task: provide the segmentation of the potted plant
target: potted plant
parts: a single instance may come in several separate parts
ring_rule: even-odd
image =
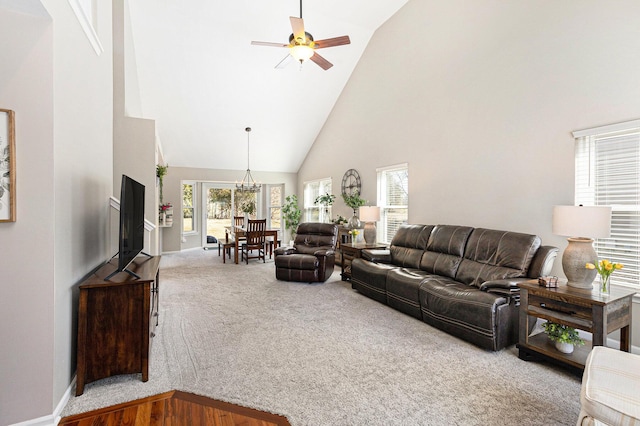
[[[163,179],[166,174],[167,174],[168,170],[168,164],[166,165],[157,165],[156,168],[156,175],[158,179],[159,187],[159,199],[161,205],[163,201]]]
[[[244,201],[241,205],[241,211],[248,217],[254,215],[256,212],[256,205],[255,200],[252,199]]]
[[[338,225],[339,226],[346,225],[348,221],[347,220],[346,218],[340,215],[338,215],[336,219],[333,220],[333,223]]]
[[[285,203],[282,208],[283,217],[285,222],[285,228],[289,230],[291,235],[291,239],[295,239],[296,231],[301,219],[302,213],[298,205],[298,200],[296,194],[285,197]]]
[[[359,193],[360,192],[356,191],[350,194],[343,193],[342,196],[344,201],[347,206],[353,209],[353,215],[348,222],[348,226],[353,229],[360,227],[360,222],[357,215],[357,209],[362,206],[367,202],[362,198],[361,198]]]
[[[575,328],[562,324],[547,321],[541,325],[543,326],[545,332],[549,337],[550,340],[554,342],[557,349],[561,352],[568,354],[572,353],[575,345],[584,345],[584,340],[579,335]]]
[[[324,206],[324,215],[325,221],[331,221],[329,214],[329,208],[333,203],[335,200],[336,196],[328,193],[319,196],[315,198],[314,204],[316,205],[320,204],[320,205]]]

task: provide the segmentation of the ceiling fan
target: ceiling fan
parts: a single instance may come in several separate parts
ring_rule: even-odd
[[[300,64],[309,59],[325,70],[327,70],[334,65],[316,52],[317,49],[350,44],[350,40],[348,35],[315,41],[312,35],[305,31],[304,24],[302,17],[302,0],[300,0],[300,17],[290,17],[290,20],[293,32],[289,37],[289,44],[254,41],[251,42],[252,45],[257,45],[275,47],[284,47],[289,48],[289,53],[281,62],[276,65],[276,68],[283,68],[294,58],[300,62]]]

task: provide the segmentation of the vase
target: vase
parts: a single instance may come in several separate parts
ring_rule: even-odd
[[[355,209],[353,209],[353,216],[349,219],[348,224],[347,224],[350,229],[359,229],[360,227],[360,221],[357,215],[357,210]]]
[[[325,207],[324,212],[324,222],[327,223],[332,223],[331,216],[330,218],[329,211],[329,207]]]
[[[574,349],[574,345],[570,343],[568,343],[556,341],[555,344],[556,349],[561,352],[566,354],[570,354],[572,353]]]
[[[599,285],[599,290],[600,294],[605,295],[609,295],[610,293],[610,276],[601,276],[601,279]]]

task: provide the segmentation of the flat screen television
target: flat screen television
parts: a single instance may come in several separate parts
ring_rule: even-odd
[[[116,270],[106,278],[107,280],[117,273],[124,271],[137,278],[140,277],[128,269],[129,265],[142,251],[144,247],[144,216],[145,194],[145,186],[125,175],[122,176],[120,203],[120,214],[118,244],[118,265]]]

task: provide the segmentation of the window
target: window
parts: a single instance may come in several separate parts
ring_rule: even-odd
[[[271,229],[278,229],[282,230],[282,219],[283,189],[283,185],[268,185],[268,201],[269,205],[268,218],[268,227]]]
[[[195,183],[192,182],[188,183],[183,183],[183,202],[182,211],[183,233],[196,232],[195,221],[195,217],[194,213],[195,209],[195,202],[194,195]]]
[[[407,222],[408,218],[408,164],[404,164],[377,169],[377,186],[378,200],[377,204],[380,208],[381,212],[381,219],[377,229],[378,233],[377,238],[379,242],[390,243],[399,227]]]
[[[306,182],[304,183],[304,206],[305,222],[328,222],[331,217],[331,206],[325,209],[324,206],[314,204],[316,198],[321,195],[327,193],[331,194],[332,182],[330,178]]]
[[[574,132],[576,140],[575,153],[575,204],[592,205],[606,205],[612,208],[611,234],[609,238],[596,239],[594,246],[600,259],[606,259],[624,264],[624,268],[616,272],[612,283],[640,287],[640,120]]]

